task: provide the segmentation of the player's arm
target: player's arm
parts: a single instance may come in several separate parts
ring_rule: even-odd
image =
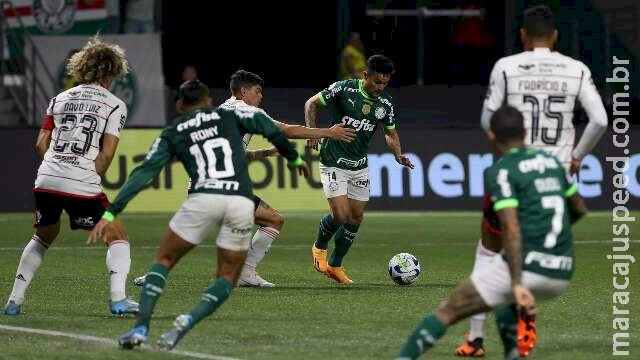
[[[46,115],[36,141],[36,148],[40,156],[44,158],[44,156],[50,145],[52,138],[52,132],[55,126],[53,115],[53,107],[55,103],[55,97],[50,102],[50,103],[46,111]]]
[[[307,127],[312,128],[316,128],[316,120],[318,108],[322,106],[326,106],[326,101],[323,97],[322,92],[319,92],[307,100],[304,107],[305,123]],[[308,139],[307,142],[307,147],[317,150],[320,142],[318,139]]]
[[[50,145],[51,140],[52,136],[52,131],[43,127],[43,128],[40,129],[37,139],[36,144],[36,148],[40,156],[44,158],[44,156]]]
[[[319,128],[297,125],[292,125],[276,121],[275,125],[283,131],[288,138],[293,139],[314,139],[331,138],[335,140],[351,142],[355,137],[356,133],[354,129],[344,127],[344,124],[337,124],[329,128]],[[315,116],[313,121],[315,125]],[[305,108],[305,114],[306,112],[306,106]]]
[[[97,173],[103,178],[110,165],[115,155],[116,150],[119,142],[119,138],[113,135],[105,133],[102,139],[101,149],[95,160],[95,168]]]
[[[401,144],[399,135],[396,129],[396,125],[394,108],[390,101],[384,101],[386,110],[385,116],[380,121],[384,127],[384,135],[387,146],[393,154],[397,162],[402,165],[413,169],[414,166],[408,157],[402,155]]]
[[[565,182],[565,188],[567,189],[564,194],[569,208],[569,217],[571,224],[575,224],[577,222],[587,214],[588,210],[586,204],[578,192],[578,188],[576,184],[572,180],[569,176],[565,176],[564,180]],[[561,165],[558,161],[558,164],[561,168]]]
[[[384,133],[386,144],[393,154],[397,162],[402,165],[413,169],[414,167],[410,159],[402,154],[400,140],[398,132],[393,128],[385,127]]]
[[[522,244],[522,239],[518,216],[518,209],[519,203],[516,191],[515,180],[506,168],[497,168],[493,167],[485,172],[485,182],[494,202],[493,208],[499,218],[502,228],[501,238],[503,248],[505,252],[512,284],[512,290],[516,299],[516,303],[525,310],[530,315],[535,314],[535,299],[529,290],[522,285],[521,279],[521,275],[523,267]]]
[[[114,108],[108,117],[103,136],[101,140],[100,151],[94,162],[95,164],[96,172],[103,177],[108,169],[114,157],[119,141],[120,134],[127,118],[127,110],[125,104],[121,103]]]
[[[583,80],[579,91],[578,98],[584,109],[588,117],[589,121],[578,143],[572,153],[572,162],[570,170],[572,174],[578,172],[583,158],[594,148],[606,131],[608,123],[607,114],[601,98],[593,82],[589,69],[585,67],[583,75]]]
[[[273,147],[271,148],[260,149],[252,150],[246,150],[245,153],[247,160],[251,161],[252,160],[258,160],[263,159],[267,157],[274,156],[278,154],[278,152],[277,148]]]
[[[494,66],[491,73],[490,81],[483,104],[481,115],[481,126],[485,132],[489,130],[491,117],[496,110],[502,106],[505,100],[506,84],[506,76],[501,63],[499,60]]]
[[[301,174],[308,176],[310,172],[307,164],[302,159],[293,145],[279,128],[274,125],[273,119],[264,113],[260,112],[256,112],[249,116],[238,117],[238,125],[243,128],[244,132],[255,134],[260,134],[267,138],[270,143],[273,144],[281,155],[288,160],[288,167],[297,168]]]
[[[127,205],[163,168],[167,164],[172,160],[173,154],[168,140],[162,135],[155,140],[143,163],[134,169],[130,174],[126,182],[121,189],[113,202],[105,212],[102,217],[101,221],[95,226],[90,235],[87,243],[93,243],[98,237],[102,237],[104,230]]]

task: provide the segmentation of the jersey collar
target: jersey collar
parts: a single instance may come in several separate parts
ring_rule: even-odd
[[[373,101],[375,100],[375,98],[370,96],[366,92],[363,88],[363,81],[364,80],[360,79],[358,81],[358,89],[360,93],[365,99]]]
[[[544,47],[537,47],[539,48],[534,48],[533,51],[535,53],[549,53],[552,51],[548,48]]]

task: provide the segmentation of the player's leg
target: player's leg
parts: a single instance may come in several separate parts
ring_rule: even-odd
[[[474,283],[468,278],[455,290],[445,304],[433,313],[424,318],[422,322],[418,325],[408,339],[397,358],[400,359],[416,359],[424,352],[434,346],[435,342],[444,335],[448,327],[467,317],[480,312],[485,312],[491,309],[485,302],[476,289]]]
[[[149,330],[152,315],[157,302],[165,288],[169,272],[181,258],[196,245],[184,239],[173,231],[170,225],[165,234],[160,247],[157,252],[154,262],[149,269],[146,276],[141,293],[139,310],[134,327],[119,338],[119,343],[123,348],[130,349],[141,344],[146,340]]]
[[[483,217],[481,225],[481,240],[477,243],[474,265],[472,272],[480,271],[489,265],[493,257],[501,250],[500,225],[496,214],[492,208],[493,204],[491,200],[490,194],[486,194],[484,199],[483,212]],[[470,331],[461,345],[455,350],[454,355],[462,357],[484,357],[486,353],[483,343],[484,337],[484,326],[486,319],[486,313],[474,314],[470,319]]]
[[[327,262],[327,250],[329,242],[341,225],[348,221],[350,214],[349,201],[347,196],[348,186],[346,172],[342,169],[327,167],[320,164],[320,175],[324,192],[330,206],[330,213],[325,215],[320,221],[319,228],[316,239],[312,248],[312,252],[314,267],[317,271],[326,274],[328,265]]]
[[[348,277],[342,264],[343,259],[349,250],[356,236],[364,216],[364,210],[368,202],[370,196],[368,168],[356,171],[347,171],[347,196],[349,200],[349,213],[345,221],[335,235],[335,249],[328,262],[327,275],[341,283],[346,284],[352,283],[352,280]]]
[[[368,202],[349,198],[349,203],[350,215],[348,219],[336,233],[335,238],[335,248],[328,261],[327,273],[330,277],[343,284],[349,284],[353,281],[347,276],[345,268],[342,264],[345,257],[353,243],[363,219],[364,210]]]
[[[182,338],[199,322],[216,311],[228,298],[239,277],[245,262],[250,242],[251,231],[254,220],[254,210],[253,203],[247,198],[240,196],[220,196],[224,198],[218,202],[226,202],[220,206],[225,207],[224,219],[217,239],[218,255],[217,278],[205,291],[199,303],[194,307],[190,313],[178,316],[173,324],[173,328],[161,336],[158,345],[161,349],[172,350]]]
[[[131,261],[130,254],[130,248],[127,235],[122,222],[118,217],[104,234],[103,238],[107,246],[106,260],[107,270],[109,277],[110,294],[109,299],[109,311],[113,314],[135,314],[138,310],[138,303],[126,297],[126,281],[130,268]],[[91,230],[101,217],[110,204],[105,194],[100,194],[97,198],[85,199],[69,198],[65,199],[64,208],[69,215],[70,225],[72,230],[80,229],[87,230]]]
[[[36,220],[34,226],[36,229],[35,233],[25,247],[22,253],[14,281],[14,285],[10,296],[3,312],[7,315],[18,315],[21,311],[21,306],[24,301],[25,294],[39,267],[47,250],[56,239],[60,229],[60,217],[62,210],[62,198],[56,195],[39,192],[34,192],[36,207]]]
[[[262,278],[256,271],[256,267],[263,259],[284,225],[284,218],[279,212],[263,200],[256,196],[254,200],[256,204],[255,219],[255,223],[260,226],[252,238],[250,247],[243,270],[238,281],[238,286],[263,287],[274,287],[274,284]]]

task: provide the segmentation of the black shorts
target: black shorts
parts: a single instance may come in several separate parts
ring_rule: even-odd
[[[254,211],[258,211],[257,210],[259,206],[262,201],[262,199],[256,195],[254,193],[254,199],[253,197],[254,205]]]
[[[33,227],[41,227],[55,224],[59,222],[62,210],[65,210],[69,216],[71,230],[84,229],[89,230],[94,227],[110,204],[105,194],[102,193],[94,197],[74,197],[70,195],[58,194],[34,190],[35,201],[36,205],[36,219]]]

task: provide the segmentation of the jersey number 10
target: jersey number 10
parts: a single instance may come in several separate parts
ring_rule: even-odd
[[[205,141],[202,145],[196,144],[192,145],[189,149],[190,153],[195,157],[199,181],[206,181],[206,179],[216,179],[227,178],[235,175],[235,171],[232,159],[232,152],[230,144],[228,140],[224,138],[216,138]],[[220,158],[216,153],[223,155]]]

